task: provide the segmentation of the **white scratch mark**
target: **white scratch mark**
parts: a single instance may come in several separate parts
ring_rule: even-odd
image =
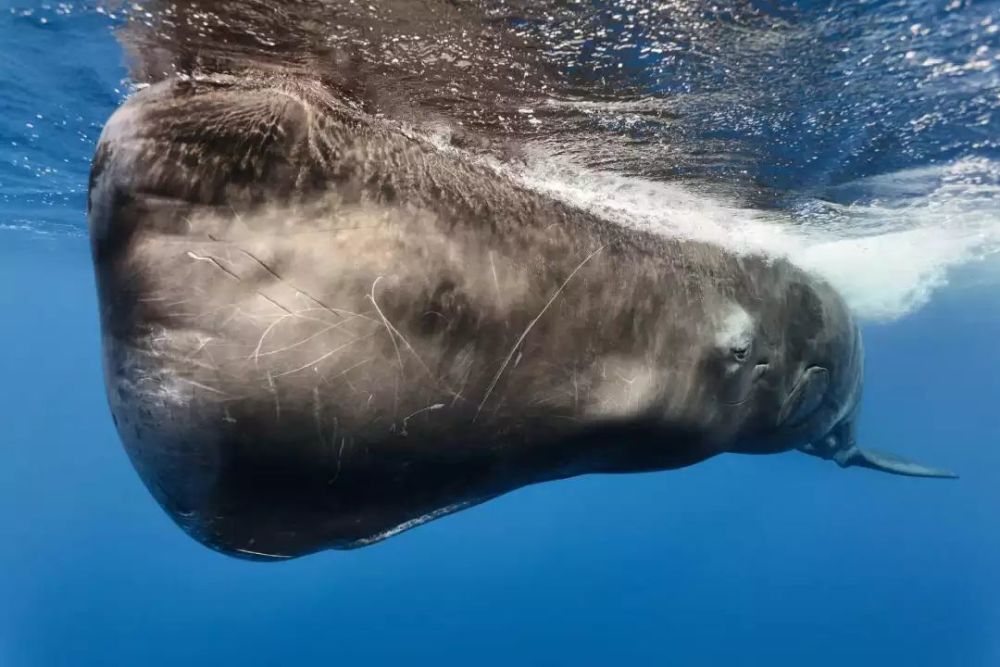
[[[322,355],[317,359],[313,361],[296,368],[274,375],[274,377],[279,378],[287,376],[307,369],[320,363],[331,356],[357,342],[373,337],[375,334],[373,333],[368,335],[356,338]]]
[[[477,418],[510,362],[531,330],[555,301],[575,275],[594,257],[607,246],[601,246],[581,261],[554,293],[535,318],[531,320],[512,348],[494,377],[476,411],[473,421]]]
[[[371,293],[367,296],[389,332],[397,357],[402,372],[403,364],[399,348],[397,344],[394,336],[398,336],[399,338],[411,353],[428,376],[437,383],[438,381],[419,355],[406,339],[389,321],[379,307],[375,299],[375,289],[377,284],[384,276],[378,276],[372,284]],[[449,387],[448,392],[452,393]]]
[[[207,385],[185,378],[176,378],[180,381],[185,383],[210,392],[220,395],[225,396],[229,396],[229,394],[217,389]]]
[[[494,254],[492,250],[488,253],[496,294],[498,304],[502,303],[502,295],[494,260]]]
[[[402,428],[400,434],[404,437],[408,435],[407,428],[408,421],[415,416],[425,412],[439,410],[446,406],[442,403],[437,403],[432,405],[422,408],[410,414],[402,420]]]
[[[401,372],[404,366],[402,360],[400,351],[394,335],[394,328],[383,313],[377,303],[375,297],[375,289],[377,284],[384,276],[378,276],[373,283],[371,288],[371,292],[368,296],[376,311],[382,320],[386,328],[390,335],[391,340],[395,350]]]

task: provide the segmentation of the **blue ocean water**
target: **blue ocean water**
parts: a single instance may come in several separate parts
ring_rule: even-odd
[[[752,3],[751,16],[783,43],[744,40],[754,21],[717,36],[726,50],[678,36],[672,56],[647,66],[638,59],[657,24],[642,18],[643,2],[600,2],[595,34],[563,69],[567,77],[623,77],[642,93],[624,110],[607,100],[588,116],[605,137],[627,134],[640,145],[595,164],[575,160],[570,173],[612,200],[613,214],[642,216],[685,233],[743,237],[799,260],[835,280],[863,319],[868,362],[861,434],[865,443],[960,472],[956,483],[906,479],[838,467],[794,453],[762,457],[723,456],[685,470],[643,475],[585,477],[527,488],[356,552],[328,552],[281,564],[243,563],[206,550],[177,529],[147,494],[117,440],[105,402],[100,368],[97,311],[85,222],[87,169],[102,123],[131,90],[110,12],[88,4],[0,2],[0,446],[0,665],[323,664],[330,662],[468,664],[884,665],[1000,666],[1000,416],[1000,306],[998,286],[1000,90],[1000,3]],[[755,206],[735,205],[715,189],[661,184],[667,176],[692,176],[720,183],[743,179],[756,187]],[[629,156],[659,141],[672,132],[683,174],[642,169]],[[591,204],[547,162],[545,183],[528,166],[526,180],[583,204]],[[641,109],[647,95],[679,103],[668,127]],[[690,16],[677,7],[676,35],[686,20],[726,26],[726,11]],[[552,32],[553,24],[526,18],[517,29]],[[719,91],[741,80],[744,86],[737,100]],[[638,45],[632,50],[607,47],[621,38]],[[710,160],[690,146],[713,145]]]

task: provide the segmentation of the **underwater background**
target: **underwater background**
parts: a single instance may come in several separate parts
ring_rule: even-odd
[[[263,59],[304,52],[280,27],[297,23],[296,6],[331,8],[331,22],[308,26],[308,39],[351,53],[352,67],[385,94],[385,108],[413,103],[415,130],[432,136],[453,122],[484,138],[483,154],[514,155],[503,167],[530,186],[627,223],[789,257],[840,287],[862,322],[868,352],[860,443],[959,472],[957,482],[908,479],[837,466],[795,453],[761,457],[728,455],[676,472],[579,478],[529,487],[358,551],[323,553],[280,564],[245,563],[208,551],[175,527],[144,488],[119,443],[106,405],[99,356],[98,312],[85,227],[89,161],[104,121],[135,87],[116,36],[127,30],[140,49],[170,13],[136,4],[0,2],[0,667],[48,665],[530,664],[822,665],[1000,666],[1000,44],[1000,1],[671,2],[288,2],[239,53]],[[205,3],[205,60],[225,58],[227,47],[212,44],[211,23],[233,21],[238,3]],[[296,57],[293,65],[307,72],[314,61]]]

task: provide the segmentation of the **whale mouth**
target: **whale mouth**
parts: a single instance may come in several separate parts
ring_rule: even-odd
[[[736,407],[745,405],[753,399],[755,389],[757,389],[761,380],[770,369],[770,363],[765,359],[755,365],[750,377],[749,384],[742,393],[740,399],[731,401],[721,400],[722,404],[729,407]]]
[[[811,366],[802,373],[785,400],[778,414],[777,425],[795,427],[803,425],[819,408],[827,394],[830,386],[830,373],[827,368],[820,366]]]

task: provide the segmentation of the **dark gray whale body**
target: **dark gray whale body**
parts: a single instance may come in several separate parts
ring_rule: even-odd
[[[211,548],[245,557],[283,558],[325,549],[357,547],[525,485],[587,473],[674,469],[726,452],[771,453],[797,448],[838,462],[904,474],[938,476],[944,473],[857,449],[852,431],[861,394],[862,348],[857,326],[832,288],[787,263],[620,227],[520,186],[505,175],[452,149],[442,149],[360,109],[326,86],[294,76],[214,76],[160,82],[133,96],[108,122],[95,155],[90,186],[89,217],[100,302],[107,389],[114,419],[130,457],[152,494],[183,529]]]

